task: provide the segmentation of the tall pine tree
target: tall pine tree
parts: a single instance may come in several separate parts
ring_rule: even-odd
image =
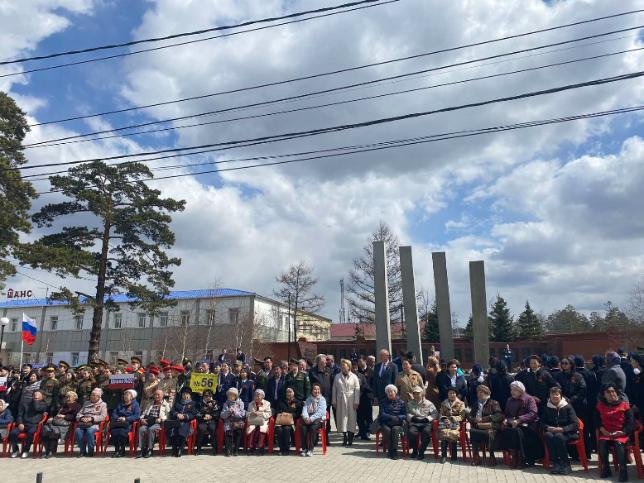
[[[540,319],[539,318],[532,309],[528,301],[526,301],[525,309],[520,315],[517,321],[517,336],[522,339],[529,339],[541,336],[543,331]]]
[[[507,306],[507,302],[498,294],[495,303],[493,304],[489,315],[492,327],[492,340],[497,341],[505,342],[514,340],[514,334],[513,319]]]

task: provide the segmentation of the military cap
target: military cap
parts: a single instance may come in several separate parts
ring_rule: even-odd
[[[44,369],[45,371],[50,372],[55,372],[56,368],[53,364],[48,364]]]
[[[131,363],[133,364],[135,363],[142,364],[142,362],[140,358],[136,356],[132,356],[134,357],[131,357]]]
[[[58,366],[59,364],[59,368],[68,369],[70,368],[70,366],[66,361],[60,360]]]
[[[127,366],[128,364],[127,360],[121,359],[120,358],[116,360],[116,365],[119,366]]]
[[[188,364],[192,364],[192,360],[191,360],[188,358],[184,358],[182,362],[182,365],[186,366],[184,365]]]

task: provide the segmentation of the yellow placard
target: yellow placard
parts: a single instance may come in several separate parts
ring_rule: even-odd
[[[191,375],[189,384],[190,388],[193,392],[200,393],[207,389],[211,390],[214,393],[216,389],[218,381],[218,374],[192,373]]]

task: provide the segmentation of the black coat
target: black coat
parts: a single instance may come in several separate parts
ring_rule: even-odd
[[[327,408],[331,404],[332,397],[333,377],[331,369],[325,367],[321,372],[316,365],[309,372],[309,378],[312,386],[315,382],[320,385],[321,393],[325,399],[327,403]]]
[[[281,376],[277,382],[274,377],[269,379],[266,386],[265,395],[265,399],[269,401],[272,407],[274,407],[278,401],[285,398],[284,393],[285,377]],[[277,387],[277,398],[275,398],[276,385]]]
[[[42,419],[44,414],[48,411],[48,404],[43,400],[38,401],[32,400],[27,404],[21,404],[18,413],[16,420],[16,424],[23,424],[29,426],[37,426]]]
[[[488,376],[487,380],[487,384],[491,391],[491,399],[498,401],[503,411],[505,410],[505,405],[508,399],[511,395],[510,390],[510,385],[514,378],[508,374],[503,374],[495,372]]]
[[[560,380],[563,394],[566,398],[573,406],[578,413],[582,408],[584,413],[587,405],[587,389],[585,380],[581,374],[574,372],[562,372],[562,376]]]
[[[572,405],[568,404],[562,407],[556,408],[547,404],[541,418],[541,426],[545,432],[547,427],[562,427],[565,435],[570,439],[575,439],[578,437],[579,421]]]
[[[379,400],[383,400],[387,397],[385,391],[385,387],[390,384],[394,385],[398,376],[398,368],[394,363],[388,362],[386,367],[383,371],[382,377],[380,374],[382,366],[382,361],[376,364],[373,375],[373,384],[374,396]]]
[[[550,388],[554,387],[559,385],[550,373],[542,367],[537,370],[537,373],[530,371],[526,371],[524,375],[525,380],[522,380],[526,388],[526,392],[530,395],[539,399],[538,404],[540,408],[543,408],[547,402]],[[519,380],[518,375],[516,380]]]

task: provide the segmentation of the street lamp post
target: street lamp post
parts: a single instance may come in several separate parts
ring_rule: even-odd
[[[1,319],[0,317],[0,354],[2,351],[4,334],[5,328],[8,324],[10,320],[6,317],[2,317]]]

